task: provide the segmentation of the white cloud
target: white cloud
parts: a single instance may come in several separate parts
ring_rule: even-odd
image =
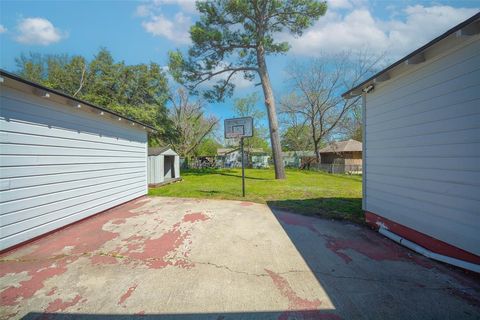
[[[7,30],[7,28],[6,28],[2,25],[0,23],[0,34],[3,33],[5,33]]]
[[[352,8],[352,3],[348,0],[328,0],[327,2],[328,8],[336,9],[339,8],[348,9]]]
[[[190,16],[185,16],[182,12],[178,12],[173,18],[174,19],[169,19],[162,14],[152,16],[146,21],[142,22],[142,25],[146,31],[156,36],[164,37],[174,42],[182,44],[186,44],[190,42],[189,28],[192,23]]]
[[[196,10],[195,0],[152,0],[137,6],[135,13],[136,16],[143,17],[142,25],[146,31],[156,36],[160,36],[179,44],[186,44],[190,43],[189,29],[192,24],[192,19],[190,15],[194,14]],[[167,6],[177,6],[180,10],[172,17],[166,15],[162,10]]]
[[[193,13],[196,12],[196,7],[195,0],[153,0],[154,5],[158,6],[167,5],[175,5],[180,6],[183,12]]]
[[[398,58],[421,46],[440,34],[476,13],[478,9],[455,8],[448,6],[435,6],[427,7],[420,5],[407,7],[403,9],[401,17],[396,16],[386,20],[375,19],[369,9],[365,7],[350,10],[343,14],[334,10],[329,10],[313,27],[306,31],[302,37],[295,39],[289,35],[282,35],[283,39],[289,41],[292,46],[292,52],[299,55],[311,56],[321,52],[336,52],[344,50],[353,50],[367,47],[375,51],[386,51],[391,58]],[[338,5],[343,1],[336,0]]]
[[[59,29],[55,28],[53,24],[49,20],[42,18],[37,17],[33,18],[26,18],[21,20],[17,26],[18,34],[15,41],[26,44],[39,45],[48,45],[59,41],[66,36]]]
[[[135,13],[135,15],[141,17],[145,17],[149,15],[151,11],[151,10],[150,6],[146,4],[142,4],[142,5],[137,6]]]
[[[241,73],[237,73],[239,74],[235,74],[232,78],[232,82],[238,90],[239,89],[243,89],[253,87],[254,83],[252,81],[245,79]]]
[[[135,15],[141,17],[153,16],[161,13],[164,8],[168,6],[175,6],[180,10],[177,12],[181,12],[189,14],[193,14],[197,13],[195,1],[191,0],[150,0],[136,7]]]

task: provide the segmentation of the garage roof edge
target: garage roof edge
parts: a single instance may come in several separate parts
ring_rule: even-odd
[[[26,79],[12,73],[6,71],[0,68],[0,75],[3,77],[9,78],[20,82],[35,88],[54,94],[90,107],[98,110],[126,120],[130,121],[139,125],[143,127],[150,129],[150,131],[156,132],[157,130],[153,127],[131,118],[122,115],[118,113],[91,103],[87,101],[83,100],[77,98],[57,90],[53,89],[32,81]]]
[[[358,89],[362,89],[368,85],[372,84],[374,79],[378,78],[387,72],[399,65],[419,54],[435,44],[441,41],[450,35],[462,29],[466,26],[474,22],[480,18],[480,12],[479,12],[468,19],[455,26],[439,36],[435,38],[423,46],[417,49],[389,66],[356,86],[347,91],[342,94],[342,97],[345,98],[352,93]]]

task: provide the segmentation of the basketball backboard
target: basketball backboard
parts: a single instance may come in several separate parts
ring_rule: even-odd
[[[253,137],[253,117],[243,117],[241,118],[225,119],[224,123],[225,137],[227,139],[247,137]]]

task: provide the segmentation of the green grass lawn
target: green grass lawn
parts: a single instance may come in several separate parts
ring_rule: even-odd
[[[343,219],[359,222],[363,221],[363,213],[361,209],[361,176],[335,175],[320,172],[297,170],[287,170],[287,180],[274,180],[274,169],[246,169],[246,198],[241,197],[241,169],[205,169],[203,170],[195,170],[181,171],[183,181],[160,187],[150,189],[149,195],[158,196],[225,199],[243,200],[267,204],[271,206],[303,214],[323,216],[328,218]]]

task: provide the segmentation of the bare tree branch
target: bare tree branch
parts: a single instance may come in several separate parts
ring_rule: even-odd
[[[335,131],[349,112],[359,104],[360,96],[350,100],[343,100],[340,93],[353,86],[365,77],[373,73],[383,59],[383,55],[376,56],[367,51],[362,51],[355,53],[349,52],[332,55],[322,55],[303,64],[294,63],[287,69],[292,85],[292,91],[295,98],[284,99],[281,104],[283,114],[295,115],[303,119],[304,123],[308,123],[318,163],[320,160],[319,150],[323,141]]]

